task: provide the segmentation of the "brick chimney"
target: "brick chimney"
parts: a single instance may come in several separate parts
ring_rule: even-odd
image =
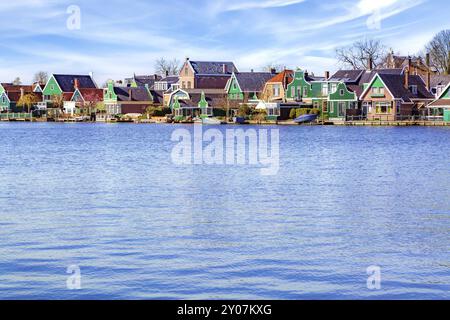
[[[128,91],[129,97],[129,101],[132,101],[132,89],[129,89]]]
[[[428,91],[431,91],[431,62],[430,53],[427,53],[426,56],[427,73],[426,77],[426,86]]]
[[[168,77],[169,76],[169,72],[167,69],[165,72],[165,76]]]
[[[405,69],[404,74],[405,80],[404,78],[404,83],[405,89],[409,90],[409,78],[410,72],[409,67]]]
[[[228,69],[227,71],[227,65],[225,64],[222,65],[222,70],[223,74],[227,74]]]
[[[371,71],[373,70],[373,58],[371,55],[368,59],[368,70]]]
[[[79,87],[79,81],[76,77],[74,80],[74,88],[76,91]]]
[[[325,80],[328,80],[330,77],[330,72],[329,71],[325,71]]]

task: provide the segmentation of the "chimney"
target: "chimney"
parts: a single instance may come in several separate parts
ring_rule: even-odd
[[[431,91],[431,64],[430,53],[427,53],[426,56],[427,73],[426,78],[427,76],[426,82],[426,86],[428,91]]]
[[[223,74],[227,74],[227,65],[225,64],[223,64],[222,68]]]
[[[330,77],[330,72],[329,71],[325,71],[325,80],[328,80]]]
[[[373,58],[371,55],[368,59],[368,70],[371,71],[373,70]]]
[[[186,57],[186,62],[190,61],[190,58],[188,57]]]
[[[168,77],[169,76],[169,72],[167,69],[165,72],[165,76]]]
[[[409,90],[409,78],[410,72],[409,68],[406,68],[404,74],[405,79],[404,80],[404,85],[407,90]]]
[[[270,74],[276,74],[277,72],[275,68],[271,68],[270,72],[272,73]]]
[[[158,75],[156,74],[154,74],[154,80],[157,81],[158,79]]]
[[[254,71],[254,69],[251,69],[251,73],[255,72]]]
[[[129,89],[128,91],[129,97],[129,101],[132,101],[132,89]]]
[[[309,74],[307,70],[304,72],[304,77],[307,78]]]
[[[74,80],[74,88],[75,90],[79,88],[79,81],[76,77]]]

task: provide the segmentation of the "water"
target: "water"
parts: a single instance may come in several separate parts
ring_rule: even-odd
[[[244,166],[204,166],[178,167],[173,165],[170,156],[173,145],[169,138],[176,126],[160,125],[26,124],[0,123],[0,299],[306,299],[415,299],[450,299],[450,153],[448,128],[422,128],[280,127],[280,173],[275,176],[261,176],[259,168]],[[67,267],[74,264],[81,267],[82,290],[74,291],[66,289]],[[382,271],[382,289],[373,291],[366,288],[368,266],[380,266]]]

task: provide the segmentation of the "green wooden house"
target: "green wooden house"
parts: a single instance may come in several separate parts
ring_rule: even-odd
[[[307,107],[316,108],[327,111],[327,106],[328,96],[332,89],[333,84],[324,77],[317,77],[309,75],[305,70],[298,69],[294,74],[294,78],[291,83],[287,85],[286,98],[287,101],[293,101],[303,103]]]
[[[429,115],[432,117],[442,117],[445,122],[450,122],[450,82],[446,87],[441,93],[436,100],[429,104],[428,107],[429,111]]]
[[[332,87],[331,91],[328,97],[327,106],[328,116],[330,120],[345,120],[347,115],[347,110],[353,110],[358,108],[358,98],[355,92],[351,91],[343,81],[338,83],[332,83],[331,87]]]
[[[267,72],[242,72],[238,73],[234,72],[228,82],[225,88],[228,100],[233,102],[240,103],[253,103],[257,105],[259,97],[261,96],[263,91],[266,84],[270,79],[274,77],[275,73]]]

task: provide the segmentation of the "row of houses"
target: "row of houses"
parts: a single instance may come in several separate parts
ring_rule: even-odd
[[[303,69],[262,72],[240,72],[233,62],[205,61],[193,61],[187,58],[178,75],[167,75],[134,76],[123,81],[108,81],[104,88],[99,88],[91,75],[78,75],[52,74],[46,83],[37,83],[30,85],[16,85],[5,83],[0,84],[0,112],[22,112],[26,103],[20,102],[26,95],[34,97],[32,108],[34,113],[50,117],[55,114],[73,117],[81,114],[98,121],[107,121],[121,115],[141,115],[147,112],[149,107],[158,107],[167,108],[178,120],[200,117],[212,117],[225,110],[228,116],[234,116],[242,106],[265,112],[269,120],[286,120],[292,116],[292,109],[315,109],[331,122],[353,119],[376,120],[402,120],[412,116],[423,116],[450,121],[450,76],[440,75],[420,59],[392,56],[384,69],[374,69],[370,61],[366,70],[339,70],[333,74],[327,72],[322,76],[317,76]]]

